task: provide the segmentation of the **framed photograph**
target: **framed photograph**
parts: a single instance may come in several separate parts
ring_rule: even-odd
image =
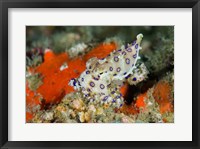
[[[89,0],[77,0],[76,2],[68,0],[34,0],[0,0],[1,21],[0,30],[1,34],[0,43],[0,76],[1,82],[0,95],[0,144],[2,149],[17,148],[138,148],[181,148],[196,149],[200,148],[199,135],[199,124],[200,108],[198,91],[199,87],[199,65],[200,5],[199,0],[179,0],[169,1],[165,0],[121,1],[117,0],[111,1],[98,0],[94,2]]]

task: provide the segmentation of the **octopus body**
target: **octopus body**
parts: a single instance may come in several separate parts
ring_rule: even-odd
[[[99,102],[109,104],[114,104],[118,106],[121,106],[123,102],[123,98],[119,91],[120,87],[122,86],[125,81],[127,81],[131,84],[137,84],[133,82],[138,82],[138,80],[141,80],[146,77],[146,68],[143,63],[140,68],[145,69],[145,74],[140,71],[137,71],[136,66],[137,61],[140,57],[139,56],[139,52],[141,48],[140,44],[144,35],[139,34],[134,42],[130,44],[125,45],[120,50],[116,50],[111,53],[106,57],[102,59],[99,59],[95,57],[87,61],[86,66],[86,70],[81,74],[79,78],[72,79],[69,84],[74,87],[74,89],[82,92],[86,98],[93,102]]]

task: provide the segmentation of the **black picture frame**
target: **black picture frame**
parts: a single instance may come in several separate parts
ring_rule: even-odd
[[[94,0],[51,0],[0,0],[0,145],[2,149],[6,149],[37,148],[37,149],[42,148],[156,148],[166,148],[164,149],[174,148],[200,149],[200,100],[199,93],[200,77],[199,79],[200,71],[199,67],[200,65],[200,22],[200,0]],[[155,141],[133,142],[127,141],[119,142],[113,142],[108,141],[104,142],[100,141],[86,142],[72,142],[68,141],[64,142],[59,141],[53,142],[55,141],[50,142],[38,141],[33,142],[29,141],[8,141],[8,91],[9,87],[8,82],[8,39],[8,8],[192,8],[192,141]]]

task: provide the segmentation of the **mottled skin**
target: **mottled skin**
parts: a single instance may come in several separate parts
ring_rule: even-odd
[[[118,50],[116,50],[111,53],[106,57],[102,59],[92,58],[86,63],[86,70],[81,74],[79,78],[75,79],[72,79],[69,84],[75,88],[77,90],[82,91],[82,92],[85,96],[86,97],[92,101],[98,100],[99,101],[103,103],[114,104],[118,105],[119,107],[122,103],[122,98],[120,92],[119,94],[119,89],[123,83],[125,81],[130,78],[134,76],[140,76],[138,75],[134,75],[132,70],[136,70],[136,63],[139,58],[139,50],[142,49],[140,46],[141,41],[144,35],[140,34],[139,34],[134,42],[125,46]],[[135,77],[131,79],[133,80],[132,81],[138,82],[136,77]],[[130,83],[133,84],[135,83]]]

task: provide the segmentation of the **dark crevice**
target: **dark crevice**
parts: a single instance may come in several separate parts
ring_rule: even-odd
[[[124,98],[125,103],[128,105],[130,105],[133,101],[134,98],[138,96],[137,95],[141,93],[145,93],[148,89],[154,86],[159,80],[165,76],[167,72],[172,72],[174,68],[174,65],[168,65],[170,66],[166,67],[163,69],[155,73],[151,73],[149,74],[147,79],[146,80],[141,82],[136,85],[130,85],[128,86],[128,90]]]

